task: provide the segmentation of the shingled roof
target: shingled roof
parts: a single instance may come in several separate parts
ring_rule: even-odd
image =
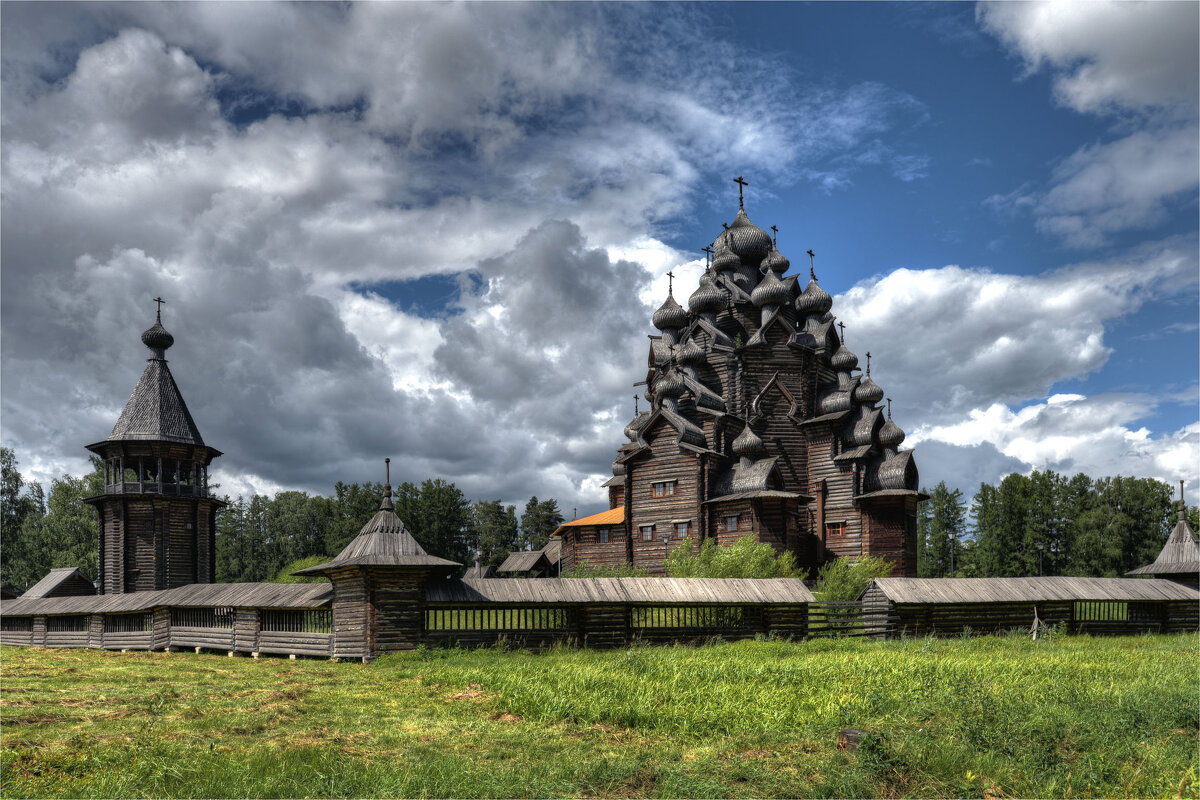
[[[151,349],[152,355],[110,435],[107,440],[145,440],[166,441],[200,446],[204,444],[201,436],[167,365],[164,353],[173,343],[173,337],[162,327],[160,313],[154,325],[142,334],[142,341]]]
[[[92,580],[84,575],[78,568],[73,567],[53,568],[41,579],[20,596],[21,598],[28,599],[68,596],[95,595],[95,590]]]
[[[1166,543],[1153,563],[1130,571],[1127,575],[1175,575],[1188,574],[1195,575],[1200,572],[1200,544],[1185,517],[1185,506],[1182,502],[1179,518]]]
[[[334,560],[296,571],[292,575],[319,575],[336,568],[347,566],[421,566],[451,569],[462,565],[455,562],[429,555],[407,530],[403,522],[395,513],[393,506],[389,472],[380,509],[363,527],[358,534]]]

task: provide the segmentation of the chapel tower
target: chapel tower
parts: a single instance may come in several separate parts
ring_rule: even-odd
[[[205,444],[166,363],[165,352],[175,341],[161,324],[161,299],[155,299],[160,304],[154,325],[140,336],[151,352],[145,369],[108,439],[86,446],[105,463],[105,494],[86,499],[99,513],[99,582],[101,594],[157,590],[215,581],[215,513],[224,503],[208,496],[208,466],[221,452]]]

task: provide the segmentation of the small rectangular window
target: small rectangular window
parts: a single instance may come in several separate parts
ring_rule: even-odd
[[[606,528],[599,530],[598,535],[598,541],[602,543],[608,543],[610,540],[610,530]]]
[[[832,522],[826,524],[826,531],[827,535],[836,536],[843,536],[846,532],[846,522]]]
[[[681,539],[687,537],[690,532],[690,522],[683,522],[674,524],[676,537]]]
[[[725,530],[728,532],[733,532],[738,530],[739,520],[739,515],[728,515],[724,517]]]
[[[676,481],[672,480],[673,481],[655,482],[653,488],[654,497],[663,497],[674,496],[676,492]]]
[[[655,526],[653,525],[645,525],[640,527],[642,539],[644,541],[653,541]]]

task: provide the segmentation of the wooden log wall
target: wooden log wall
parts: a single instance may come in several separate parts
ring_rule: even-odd
[[[804,379],[814,358],[811,352],[790,347],[787,343],[791,335],[786,327],[777,323],[766,334],[767,346],[747,348],[744,359],[747,403],[753,402],[768,384],[773,383],[758,401],[758,411],[762,416],[756,425],[756,432],[767,446],[770,454],[779,456],[778,464],[784,490],[808,495],[809,482],[808,467],[808,440],[798,423],[804,412],[807,389]],[[793,405],[796,417],[791,417]]]
[[[242,650],[235,647],[235,641],[234,628],[199,627],[171,626],[168,641],[170,647],[200,648],[224,651]]]
[[[892,562],[896,567],[893,574],[898,577],[916,575],[916,541],[915,532],[916,498],[910,496],[873,499],[867,501],[863,521],[862,554],[880,557]]]
[[[113,650],[148,650],[153,649],[153,632],[148,630],[143,632],[104,632],[101,643],[90,645],[92,647]]]
[[[607,526],[584,526],[567,528],[563,536],[562,567],[564,571],[584,562],[590,565],[619,566],[626,563],[626,552],[625,529],[622,524]],[[605,543],[599,540],[600,529],[607,529],[609,533],[609,542]]]
[[[623,647],[628,644],[630,632],[629,623],[629,607],[624,605],[610,605],[594,604],[585,606],[580,609],[580,633],[579,638],[585,646],[600,649]]]
[[[652,452],[626,465],[632,480],[632,548],[634,565],[646,568],[651,575],[663,575],[663,560],[678,541],[674,529],[675,520],[690,521],[693,538],[699,535],[700,513],[699,458],[697,454],[680,448],[677,443],[678,434],[668,423],[660,422],[644,437]],[[654,483],[675,481],[675,495],[662,497],[654,497]],[[653,541],[643,541],[641,527],[654,524]]]
[[[368,571],[371,590],[371,603],[375,610],[375,628],[374,645],[367,657],[372,657],[383,653],[414,649],[421,644],[424,631],[423,609],[426,583],[428,575],[426,570],[400,567],[369,567]]]
[[[100,614],[94,614],[90,616],[88,648],[102,648],[104,640],[104,615]]]
[[[1048,626],[1061,625],[1067,629],[1071,624],[1073,603],[1069,601],[1031,603],[895,604],[895,622],[891,636],[922,636],[926,635],[945,636],[961,635],[969,628],[972,633],[985,634],[1002,633],[1012,630],[1029,630],[1033,622],[1035,605],[1040,623]]]
[[[807,607],[803,605],[776,605],[764,607],[763,620],[765,632],[778,638],[788,638],[798,640],[804,639],[807,634]]]
[[[334,593],[332,605],[334,644],[334,658],[358,659],[369,658],[368,630],[370,622],[369,593],[365,571],[355,567],[348,567],[330,572]]]
[[[127,499],[124,504],[124,569],[123,592],[153,591],[156,587],[156,574],[159,563],[155,532],[155,512],[153,502],[148,498],[140,497],[136,499]]]
[[[709,535],[716,539],[717,544],[722,546],[731,544],[741,537],[752,534],[756,531],[756,522],[750,500],[740,500],[710,505],[709,518]],[[734,515],[739,517],[736,531],[727,531],[725,517]]]
[[[333,635],[326,633],[298,632],[263,631],[258,634],[257,652],[286,655],[301,655],[321,657],[331,657],[333,653]]]
[[[231,649],[240,652],[257,652],[260,648],[261,611],[254,608],[237,608],[234,613],[233,638]]]
[[[166,649],[170,645],[171,623],[170,608],[162,607],[153,610],[152,633],[152,642],[151,649],[156,650]]]
[[[1193,632],[1200,630],[1200,606],[1193,602],[1183,601],[1163,603],[1165,618],[1165,632],[1170,633]]]

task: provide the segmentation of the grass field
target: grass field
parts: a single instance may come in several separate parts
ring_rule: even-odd
[[[882,642],[847,640],[730,643],[698,648],[636,648],[616,652],[556,650],[545,653],[439,650],[386,657],[371,665],[305,661],[231,659],[213,655],[0,649],[0,793],[5,797],[299,797],[326,796],[537,797],[961,796],[966,797],[1196,797],[1198,792],[1197,636],[1121,638],[1058,637],[1034,643],[1020,637]],[[836,734],[846,727],[873,732],[856,754],[836,749]]]

